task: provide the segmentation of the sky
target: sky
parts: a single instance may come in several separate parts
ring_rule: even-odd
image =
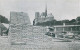
[[[23,12],[29,13],[28,14],[30,18],[32,24],[33,19],[34,21],[35,16],[35,12],[40,12],[40,13],[45,11],[45,3],[47,3],[47,8],[48,14],[51,13],[52,13],[55,19],[58,20],[69,19],[69,20],[77,18],[77,16],[80,16],[80,0],[0,0],[0,15],[3,15],[4,16],[10,20],[10,11]]]

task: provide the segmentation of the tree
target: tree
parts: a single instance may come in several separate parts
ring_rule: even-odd
[[[1,15],[0,16],[0,22],[3,23],[9,23],[8,19]]]
[[[76,19],[77,22],[80,22],[80,17],[79,15]]]
[[[73,19],[69,22],[74,23],[77,21],[74,19]]]
[[[62,23],[68,23],[70,21],[68,20],[62,20]]]

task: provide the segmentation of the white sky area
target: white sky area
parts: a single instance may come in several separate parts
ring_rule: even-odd
[[[0,0],[0,15],[2,15],[8,18],[9,20],[10,18],[10,11],[14,11],[18,12],[16,11],[20,12],[24,12],[28,13],[28,14],[30,18],[32,24],[34,17],[35,19],[35,12],[40,12],[40,13],[45,11],[45,4],[47,1],[47,7],[48,13],[52,13],[54,16],[54,18],[58,20],[69,19],[69,20],[72,19],[77,18],[75,17],[80,16],[80,0]]]

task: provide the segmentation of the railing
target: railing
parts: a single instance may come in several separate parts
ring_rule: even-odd
[[[65,31],[63,32],[68,32],[79,33],[80,31]],[[62,31],[54,31],[54,33],[62,33]]]

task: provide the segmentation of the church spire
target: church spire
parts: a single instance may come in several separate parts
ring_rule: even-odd
[[[47,15],[47,4],[46,2],[45,13],[45,18]]]

